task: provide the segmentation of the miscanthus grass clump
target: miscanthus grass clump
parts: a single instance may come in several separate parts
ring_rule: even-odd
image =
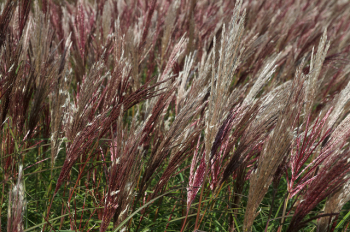
[[[350,80],[350,2],[338,0],[297,1],[223,0],[100,0],[7,0],[0,2],[0,212],[0,232],[49,231],[277,231],[347,231],[350,224]]]

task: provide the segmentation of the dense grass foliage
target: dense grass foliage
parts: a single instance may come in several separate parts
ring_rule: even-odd
[[[8,0],[0,2],[0,171],[1,203],[0,232],[49,231],[262,231],[347,231],[350,221],[350,146],[350,75],[350,2],[338,0],[295,1],[291,0],[220,0],[100,0]]]

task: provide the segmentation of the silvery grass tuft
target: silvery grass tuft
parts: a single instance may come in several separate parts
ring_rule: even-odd
[[[105,0],[101,1],[79,0],[58,1],[54,0],[2,0],[0,4],[0,202],[0,231],[167,231],[327,231],[346,230],[349,226],[350,131],[350,84],[349,80],[350,66],[350,5],[349,1],[239,0],[235,1],[189,0]]]

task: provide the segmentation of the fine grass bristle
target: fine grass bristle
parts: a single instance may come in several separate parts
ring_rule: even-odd
[[[350,1],[332,0],[305,1],[211,0],[103,0],[99,1],[85,0],[1,0],[0,5],[0,200],[0,232],[49,231],[264,231],[346,231],[350,224],[350,103],[350,13]]]

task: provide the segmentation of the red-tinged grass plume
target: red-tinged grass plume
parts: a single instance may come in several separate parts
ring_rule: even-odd
[[[316,1],[196,0],[105,0],[101,1],[79,0],[58,1],[54,0],[5,0],[0,2],[0,231],[152,231],[325,231],[346,230],[350,225],[347,212],[350,208],[349,179],[350,45],[350,5],[349,1],[321,0]]]

